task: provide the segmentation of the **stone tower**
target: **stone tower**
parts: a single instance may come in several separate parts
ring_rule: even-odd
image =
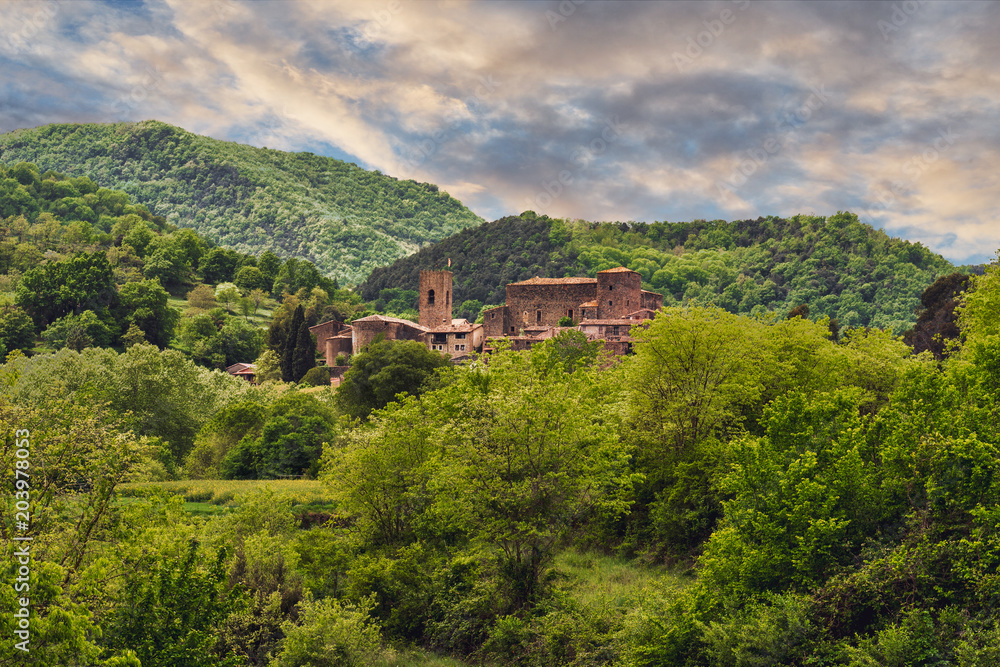
[[[623,267],[597,272],[597,319],[620,319],[642,307],[641,300],[641,274]]]
[[[428,327],[450,326],[452,318],[452,272],[445,270],[425,270],[420,272],[419,313],[419,324]]]

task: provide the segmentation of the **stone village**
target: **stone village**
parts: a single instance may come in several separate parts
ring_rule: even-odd
[[[318,351],[322,353],[335,378],[347,368],[335,364],[339,355],[345,358],[360,350],[380,335],[389,340],[412,340],[424,343],[428,348],[449,355],[455,363],[467,358],[474,352],[489,352],[491,340],[509,339],[514,349],[530,349],[532,344],[552,337],[568,329],[578,329],[591,340],[602,340],[609,351],[620,356],[631,351],[630,329],[639,321],[652,319],[663,302],[663,295],[641,289],[641,275],[623,266],[598,272],[595,277],[534,278],[506,285],[506,304],[483,312],[483,324],[453,318],[453,273],[448,270],[425,270],[420,273],[418,322],[381,315],[373,315],[357,319],[350,324],[330,320],[309,328],[316,338]]]

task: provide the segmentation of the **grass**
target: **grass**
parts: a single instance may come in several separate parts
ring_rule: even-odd
[[[636,592],[662,581],[664,577],[675,579],[679,586],[686,586],[686,578],[673,574],[664,566],[647,566],[625,559],[596,553],[568,550],[557,555],[555,563],[556,569],[568,578],[567,582],[571,597],[582,605],[599,611],[608,608],[630,606],[635,602]]]
[[[171,494],[184,496],[186,508],[195,513],[215,512],[234,505],[237,496],[258,490],[267,489],[271,490],[279,497],[287,499],[294,505],[322,505],[328,502],[323,484],[315,480],[184,480],[168,482],[148,482],[124,484],[118,487],[124,497],[140,496],[153,489],[161,489]]]

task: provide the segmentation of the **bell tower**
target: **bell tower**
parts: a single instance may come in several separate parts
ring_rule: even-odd
[[[453,276],[452,272],[445,270],[425,270],[420,272],[419,315],[419,324],[428,327],[450,326],[452,318],[452,288]]]

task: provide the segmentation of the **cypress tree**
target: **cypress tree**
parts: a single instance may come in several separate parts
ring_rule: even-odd
[[[298,329],[304,324],[304,312],[303,308],[300,304],[294,311],[291,322],[289,326],[287,334],[281,344],[281,348],[280,353],[282,380],[288,382],[298,381],[293,377],[294,354],[297,340]]]
[[[306,322],[303,318],[300,324],[295,337],[295,342],[292,363],[292,377],[294,382],[299,382],[311,368],[315,367],[315,339],[309,330]]]

